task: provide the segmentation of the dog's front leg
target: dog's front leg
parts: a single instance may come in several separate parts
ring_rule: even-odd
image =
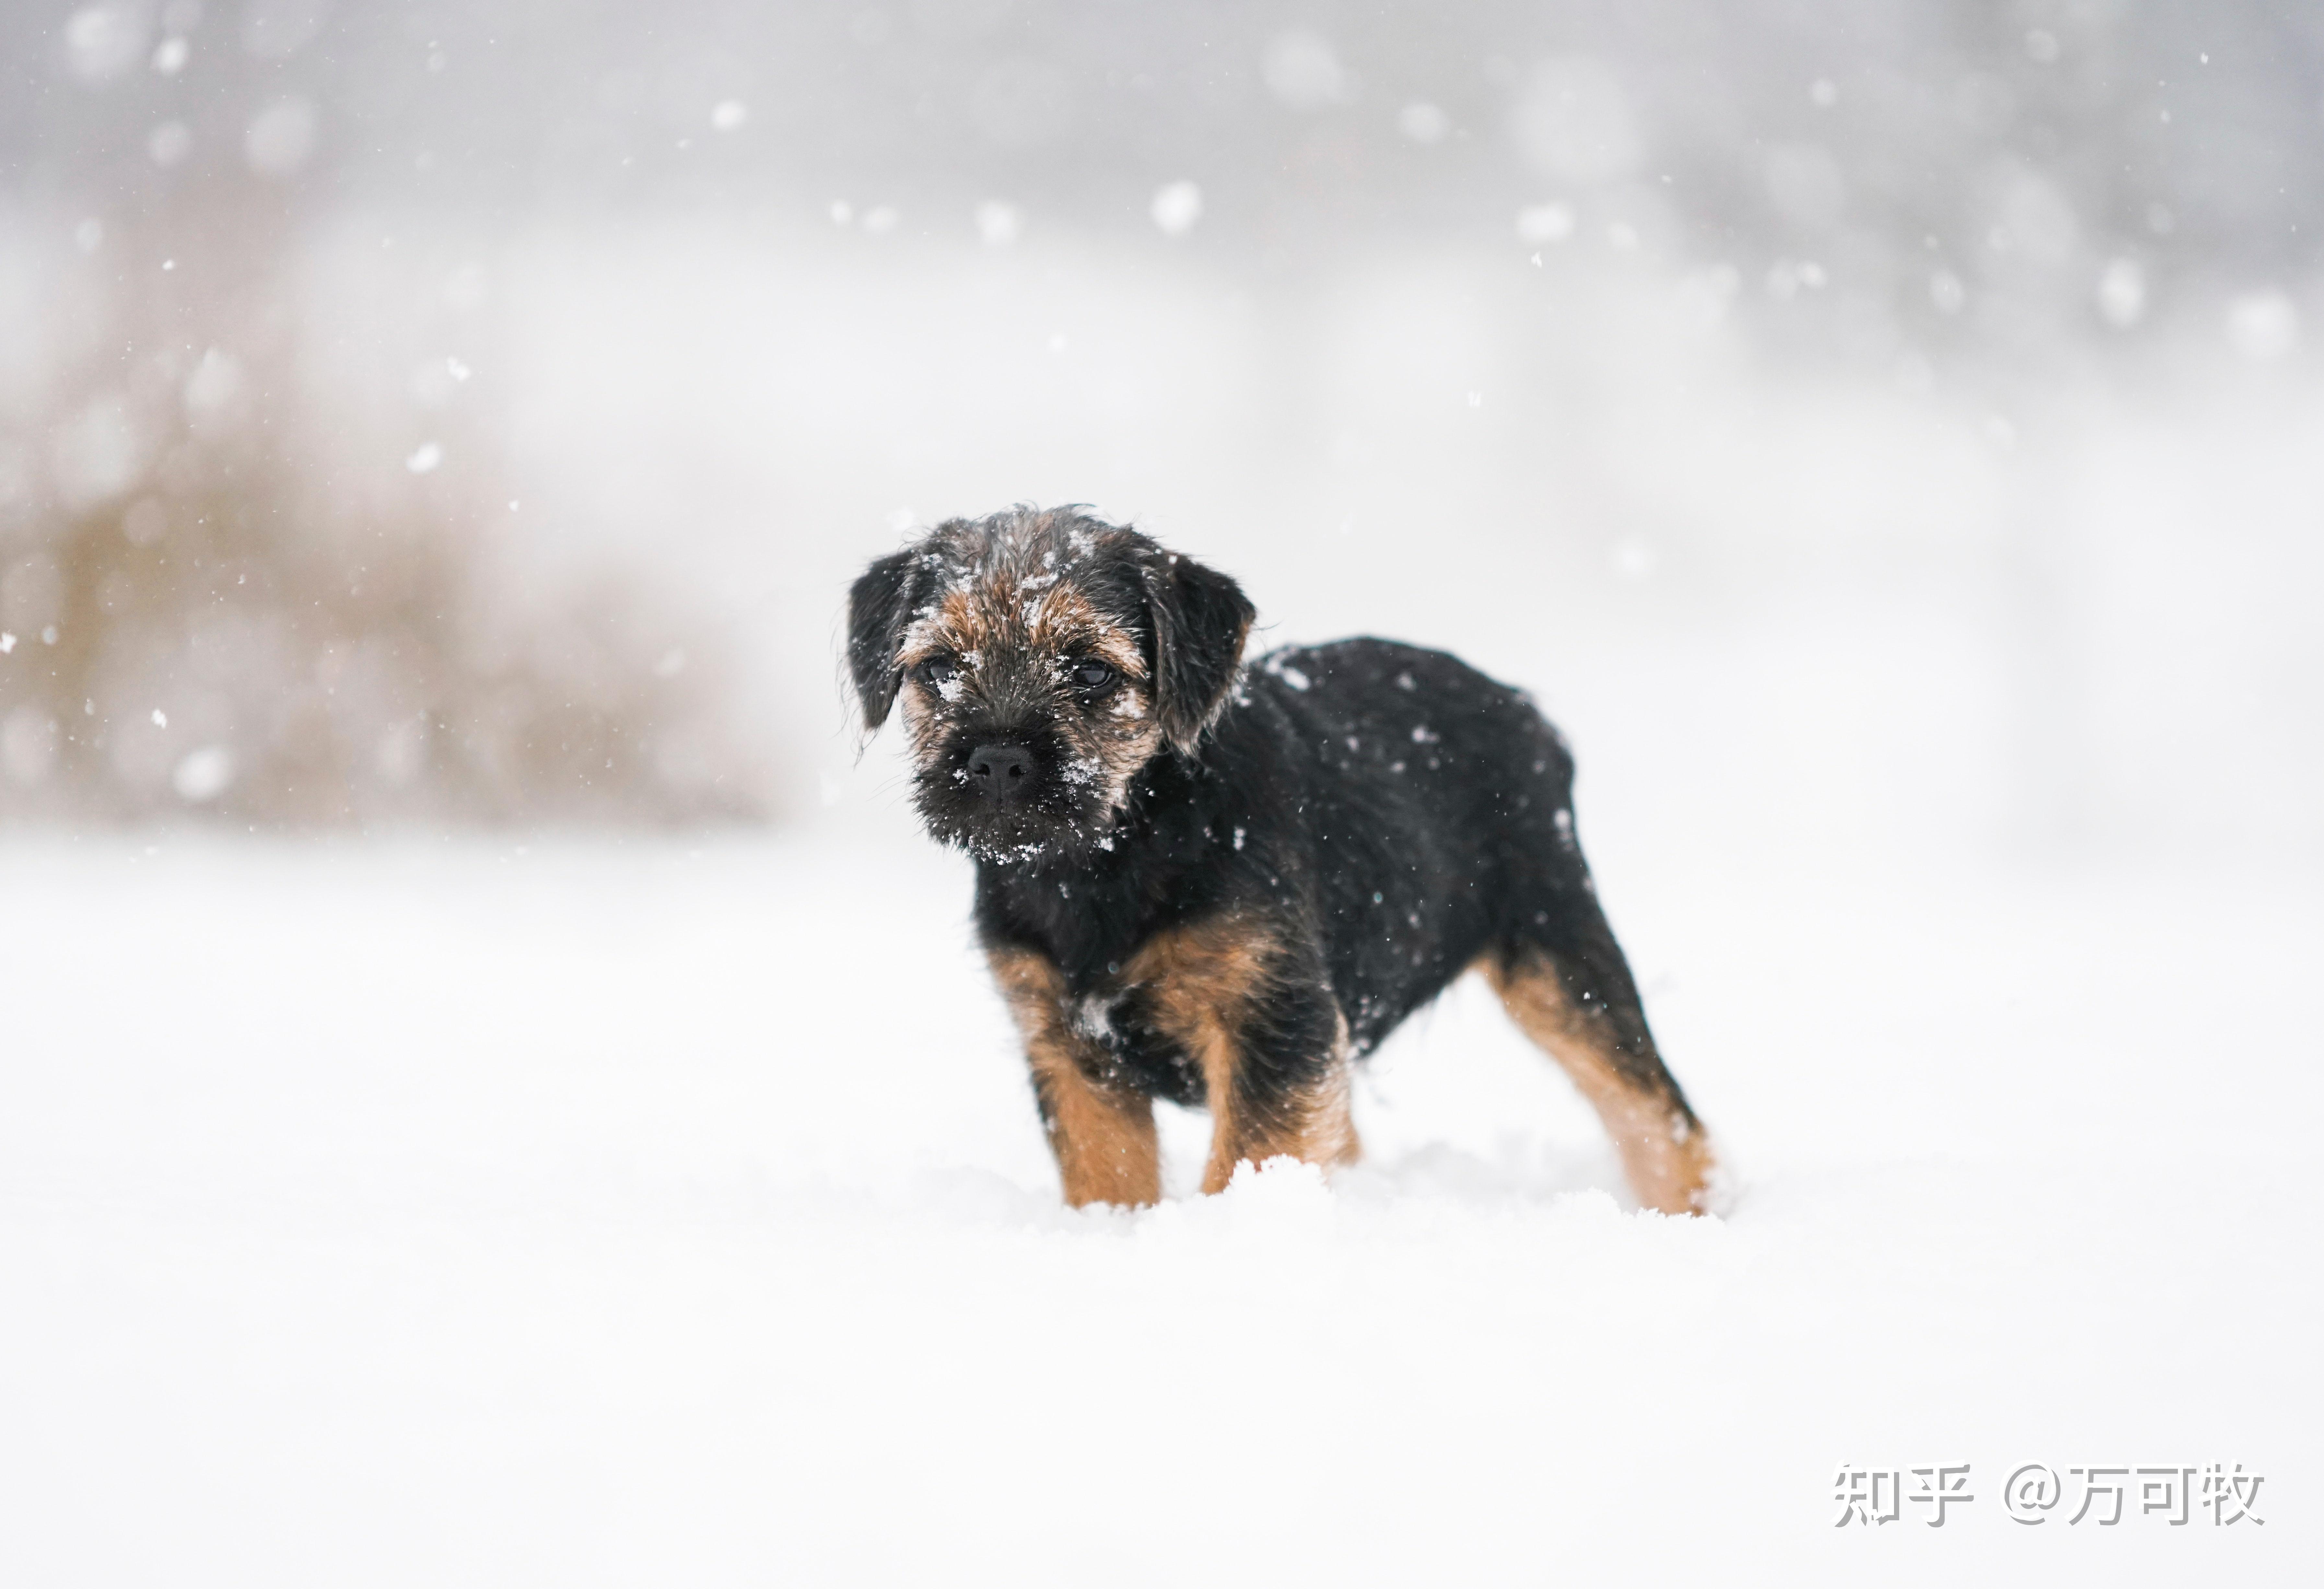
[[[1213,1127],[1213,1145],[1201,1188],[1206,1195],[1224,1190],[1239,1165],[1286,1155],[1327,1169],[1356,1162],[1360,1150],[1350,1108],[1351,1061],[1344,1021],[1326,992],[1280,992],[1267,1008],[1245,1008],[1238,1022],[1228,1011],[1208,1023],[1199,1053]]]
[[[1360,1149],[1350,1111],[1351,1056],[1347,1023],[1327,984],[1319,951],[1282,921],[1232,914],[1156,936],[1127,967],[1144,1017],[1198,1068],[1213,1122],[1213,1145],[1201,1187],[1205,1194],[1224,1190],[1239,1164],[1286,1155],[1327,1168],[1354,1162]]]
[[[1064,976],[1048,958],[1028,949],[997,946],[988,950],[991,964],[1023,1038],[1040,1117],[1057,1163],[1066,1201],[1076,1207],[1096,1203],[1139,1206],[1159,1201],[1160,1183],[1157,1133],[1149,1098],[1108,1080],[1107,1055],[1074,1029],[1067,1015]]]

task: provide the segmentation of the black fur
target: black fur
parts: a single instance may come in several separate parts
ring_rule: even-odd
[[[975,919],[986,938],[1034,947],[1060,965],[1074,998],[1106,997],[1109,979],[1157,931],[1240,909],[1278,919],[1288,942],[1312,950],[1319,977],[1287,980],[1327,991],[1345,1015],[1356,1053],[1365,1054],[1483,955],[1539,946],[1581,973],[1576,997],[1625,1017],[1627,1046],[1652,1051],[1635,989],[1600,910],[1572,827],[1572,761],[1560,738],[1525,697],[1442,653],[1370,638],[1275,651],[1245,669],[1240,695],[1192,759],[1157,758],[1139,781],[1112,852],[979,867]],[[1182,1103],[1200,1103],[1201,1076],[1141,1016],[1134,990],[1111,1025],[1121,1059],[1148,1090]],[[1260,1049],[1314,1051],[1332,1026],[1326,1010],[1302,1011],[1296,1001],[1281,1012],[1282,1039]]]
[[[1160,726],[1172,747],[1183,755],[1194,756],[1202,735],[1224,708],[1255,610],[1238,585],[1231,578],[1188,559],[1167,553],[1159,561],[1147,561],[1140,569],[1148,609]]]
[[[850,656],[867,724],[877,726],[898,690],[897,637],[948,586],[1008,558],[1060,574],[1136,639],[1148,667],[1160,742],[1128,778],[1116,808],[1038,811],[1001,842],[979,843],[976,816],[945,786],[961,781],[943,741],[931,745],[923,772],[933,829],[978,854],[975,923],[988,947],[1034,952],[1057,968],[1077,1025],[1102,1054],[1103,1083],[1193,1104],[1204,1100],[1200,1060],[1167,1036],[1148,988],[1125,981],[1124,969],[1160,934],[1222,920],[1261,923],[1272,947],[1265,997],[1239,1032],[1238,1089],[1253,1109],[1296,1096],[1332,1064],[1342,1021],[1351,1053],[1363,1056],[1474,963],[1515,966],[1548,956],[1573,1004],[1604,1025],[1617,1070],[1691,1127],[1693,1115],[1656,1056],[1634,984],[1601,910],[1572,827],[1572,758],[1528,697],[1443,653],[1371,638],[1282,650],[1237,667],[1253,608],[1232,580],[1128,531],[1082,516],[1017,513],[942,526],[919,546],[882,559],[854,587]],[[1077,705],[995,676],[974,702],[929,701],[933,734],[1015,734],[1034,744]],[[980,660],[987,672],[1040,669],[1036,659]]]
[[[876,560],[851,589],[848,658],[853,680],[867,728],[876,730],[888,716],[900,681],[894,659],[912,607],[917,569],[912,553],[900,550]]]

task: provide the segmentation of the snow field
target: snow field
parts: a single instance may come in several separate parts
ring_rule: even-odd
[[[1286,1165],[1195,1199],[1202,1120],[1166,1121],[1176,1200],[1140,1215],[1061,1209],[1005,1018],[968,941],[964,867],[921,845],[846,833],[766,841],[353,846],[12,839],[0,852],[8,1039],[0,1078],[0,1535],[15,1584],[1615,1583],[2309,1582],[2315,1575],[2319,1292],[2310,1187],[2323,925],[2295,883],[1878,876],[1841,882],[1648,872],[1604,879],[1671,1060],[1735,1165],[1740,1195],[1722,1221],[1632,1214],[1609,1148],[1562,1078],[1466,984],[1379,1054],[1357,1095],[1369,1161],[1332,1183]],[[2033,1459],[2054,1465],[2241,1463],[2265,1474],[2258,1528],[2016,1526],[1998,1505],[2003,1474]],[[1887,1466],[1970,1461],[1977,1499],[1943,1528],[1832,1529],[1840,1462]]]

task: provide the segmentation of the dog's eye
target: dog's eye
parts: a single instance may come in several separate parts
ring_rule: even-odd
[[[938,655],[926,660],[918,666],[917,672],[921,682],[932,688],[940,688],[957,677],[957,662],[950,656]]]
[[[1103,691],[1116,681],[1117,672],[1111,665],[1095,659],[1083,659],[1072,664],[1068,670],[1068,680],[1080,691],[1093,694]]]

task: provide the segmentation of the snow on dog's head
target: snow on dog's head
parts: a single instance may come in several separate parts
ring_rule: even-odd
[[[1136,798],[1135,776],[1157,754],[1198,755],[1203,736],[1225,707],[1254,610],[1232,579],[1075,508],[1040,510],[1022,505],[979,520],[947,520],[910,546],[875,561],[851,590],[848,662],[867,728],[875,730],[899,703],[913,752],[915,801],[933,836],[992,862],[1070,857],[1111,846],[1113,826]]]

